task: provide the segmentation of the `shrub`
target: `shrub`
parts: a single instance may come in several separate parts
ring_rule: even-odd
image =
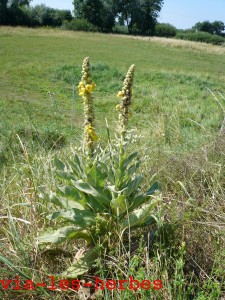
[[[164,37],[172,37],[176,36],[177,30],[175,27],[169,24],[165,24],[163,23],[161,24],[156,24],[155,31],[155,36]]]
[[[122,34],[129,34],[128,27],[127,26],[117,25],[113,27],[113,33]]]
[[[95,32],[99,31],[99,28],[90,23],[85,19],[75,19],[71,21],[64,21],[61,27],[62,29],[67,30],[82,31],[91,32]]]
[[[225,39],[222,37],[217,35],[213,35],[209,33],[205,32],[200,32],[186,33],[182,32],[184,33],[177,33],[176,36],[177,39],[189,40],[192,41],[210,43],[216,45],[221,45],[225,43]]]

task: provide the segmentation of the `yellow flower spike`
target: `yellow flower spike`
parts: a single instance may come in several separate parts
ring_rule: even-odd
[[[131,65],[128,71],[124,80],[122,90],[118,92],[117,97],[121,98],[121,102],[119,112],[119,131],[121,135],[121,141],[124,142],[126,133],[127,131],[127,126],[129,117],[131,114],[130,108],[132,96],[132,89],[134,73],[135,65]]]
[[[119,91],[117,95],[118,99],[119,98],[124,96],[124,92],[123,91]]]
[[[79,94],[82,98],[83,102],[84,114],[84,122],[85,126],[84,131],[84,144],[87,151],[88,157],[91,158],[93,154],[94,150],[94,143],[98,138],[93,128],[94,124],[94,118],[95,120],[94,112],[93,99],[92,92],[96,85],[92,82],[91,69],[89,59],[89,57],[86,57],[83,61],[82,70],[81,75],[82,73],[82,77],[79,84]]]

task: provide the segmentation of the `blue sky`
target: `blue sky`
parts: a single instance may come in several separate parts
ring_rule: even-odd
[[[164,4],[159,16],[158,21],[160,22],[169,23],[175,26],[180,29],[185,29],[190,28],[199,21],[207,20],[212,21],[219,20],[225,22],[225,0],[164,0]],[[73,11],[73,0],[32,0],[31,3],[32,6],[43,3],[45,5],[53,8],[66,9]]]

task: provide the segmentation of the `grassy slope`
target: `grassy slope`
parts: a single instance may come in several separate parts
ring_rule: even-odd
[[[0,67],[1,75],[1,121],[4,132],[12,129],[12,127],[31,123],[39,128],[55,126],[59,130],[70,132],[70,124],[72,83],[77,84],[80,77],[80,67],[85,56],[90,56],[91,61],[97,68],[97,73],[93,72],[93,76],[98,85],[98,90],[96,94],[96,110],[97,120],[102,120],[106,117],[111,121],[116,114],[112,114],[113,108],[117,102],[115,96],[120,86],[124,74],[131,63],[135,63],[137,68],[134,92],[134,122],[140,130],[150,126],[156,127],[160,132],[164,130],[162,117],[163,113],[168,113],[170,118],[176,118],[180,125],[182,138],[185,138],[184,143],[188,141],[187,131],[198,130],[198,126],[188,119],[198,122],[210,132],[219,127],[221,121],[220,110],[212,98],[206,91],[206,87],[223,92],[225,57],[222,53],[207,53],[201,48],[192,49],[175,45],[164,45],[159,42],[117,37],[94,33],[76,33],[47,30],[16,29],[1,28],[1,63]],[[78,121],[74,124],[80,126],[79,119],[81,108],[77,95],[76,97],[76,109]],[[51,99],[47,92],[52,92],[56,94],[55,99]],[[102,76],[101,64],[106,66]],[[54,112],[56,118],[51,118]],[[148,124],[150,118],[152,123]],[[218,119],[214,117],[218,114]],[[194,138],[199,139],[199,135]]]
[[[97,84],[95,96],[96,110],[96,128],[99,135],[105,136],[105,116],[113,130],[118,115],[114,108],[117,103],[116,95],[121,86],[124,74],[132,63],[136,63],[136,68],[131,126],[138,128],[138,146],[148,155],[142,170],[147,179],[155,173],[157,178],[162,182],[164,199],[167,208],[165,214],[170,226],[176,228],[173,245],[176,250],[181,240],[185,240],[187,244],[187,255],[185,288],[196,289],[197,282],[207,282],[206,287],[202,288],[203,296],[195,299],[215,299],[213,281],[208,283],[196,264],[211,278],[217,282],[221,271],[216,263],[223,259],[221,251],[224,239],[222,220],[224,204],[224,139],[217,138],[223,118],[220,106],[206,88],[210,88],[216,95],[219,90],[224,96],[225,66],[225,49],[208,45],[159,39],[147,39],[113,36],[94,33],[76,33],[57,30],[12,28],[2,27],[0,31],[0,131],[0,155],[2,175],[1,185],[4,202],[0,206],[2,216],[7,214],[6,207],[21,202],[31,205],[31,209],[16,206],[11,209],[12,215],[29,221],[35,226],[27,227],[22,223],[16,223],[19,236],[26,251],[24,252],[10,233],[13,227],[4,218],[2,238],[7,238],[0,245],[3,254],[19,266],[26,266],[26,252],[32,257],[34,242],[38,232],[47,226],[40,214],[46,211],[46,203],[39,192],[56,186],[51,164],[53,152],[42,152],[43,148],[51,149],[58,136],[55,130],[64,134],[73,147],[79,139],[82,132],[82,108],[79,97],[75,95],[75,113],[73,125],[71,130],[71,105],[72,85],[79,83],[82,60],[85,56],[89,56],[93,67],[93,77]],[[169,268],[176,261],[175,257],[166,256],[162,244],[158,253],[162,257],[161,265],[154,274],[159,277],[163,275],[165,279],[165,290],[160,299],[176,298],[179,293],[171,292],[168,281],[173,279],[173,267]],[[52,272],[40,260],[38,269],[44,273]],[[19,151],[17,132],[25,148]],[[12,277],[15,271],[3,271],[4,276]],[[70,148],[63,147],[61,153],[70,153]],[[192,287],[189,283],[191,276],[194,283]],[[12,158],[19,162],[10,164]],[[222,104],[225,100],[218,96]],[[48,92],[55,93],[51,97]],[[192,274],[193,269],[197,279]]]

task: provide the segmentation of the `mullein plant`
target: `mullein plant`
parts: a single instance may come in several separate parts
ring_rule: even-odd
[[[160,200],[160,196],[153,194],[159,187],[157,182],[152,184],[145,193],[140,189],[144,178],[137,173],[140,163],[138,152],[128,153],[125,148],[126,135],[131,102],[134,71],[134,65],[131,66],[124,81],[122,89],[118,94],[122,101],[117,108],[119,112],[119,126],[120,142],[113,145],[109,142],[110,146],[103,149],[97,146],[94,152],[94,144],[98,139],[94,129],[94,114],[92,93],[96,85],[92,82],[89,58],[85,58],[83,63],[81,80],[79,84],[79,95],[83,98],[84,114],[84,145],[89,155],[79,155],[75,153],[72,159],[67,159],[65,163],[55,157],[56,173],[61,178],[62,185],[57,187],[49,199],[58,209],[47,217],[50,221],[55,220],[59,222],[59,229],[48,231],[42,234],[39,239],[39,244],[51,243],[58,244],[68,240],[84,239],[88,245],[86,251],[72,264],[70,268],[60,275],[63,278],[75,278],[93,268],[96,258],[116,247],[119,241],[123,240],[124,233],[158,222],[157,218],[153,213]],[[130,248],[130,239],[128,247]]]
[[[92,81],[91,72],[91,68],[90,64],[89,57],[86,57],[83,62],[82,69],[82,76],[81,81],[80,81],[78,86],[79,90],[79,96],[81,96],[83,100],[84,116],[84,146],[88,153],[88,154],[90,158],[93,154],[94,148],[94,144],[98,139],[96,132],[95,134],[94,123],[94,113],[93,98],[92,94],[95,88],[96,88],[96,84]]]
[[[129,117],[131,114],[130,108],[132,96],[132,92],[133,80],[134,76],[135,64],[131,65],[126,75],[123,85],[122,90],[118,92],[117,97],[121,99],[120,104],[116,104],[116,108],[119,112],[119,131],[121,139],[121,143],[123,143],[124,142],[127,130],[128,121]]]

